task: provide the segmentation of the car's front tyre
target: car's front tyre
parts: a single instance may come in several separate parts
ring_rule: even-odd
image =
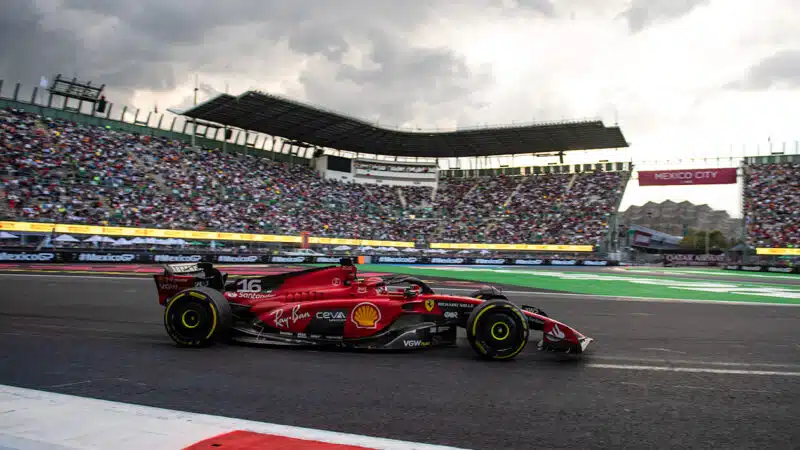
[[[529,336],[529,324],[521,310],[515,305],[505,300],[491,300],[476,306],[468,319],[466,328],[468,341],[475,352],[483,358],[494,360],[510,360],[517,356],[527,345]]]
[[[182,291],[170,299],[165,308],[164,317],[165,328],[169,336],[179,345],[185,347],[208,347],[225,338],[228,334],[232,321],[232,315],[230,305],[221,293],[213,289],[202,287],[196,287]]]

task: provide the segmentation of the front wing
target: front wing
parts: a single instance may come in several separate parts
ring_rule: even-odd
[[[519,305],[528,320],[529,325],[532,330],[542,331],[543,335],[538,344],[538,349],[544,351],[563,353],[583,353],[593,339],[585,336],[576,330],[566,325],[549,318],[543,311],[538,308],[527,305]]]

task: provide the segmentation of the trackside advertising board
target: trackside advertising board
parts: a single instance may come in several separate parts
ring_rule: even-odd
[[[21,251],[9,250],[0,252],[0,263],[68,263],[121,264],[125,263],[146,264],[162,264],[208,262],[219,264],[287,264],[310,263],[316,262],[313,256],[287,256],[243,254],[218,254],[185,252],[181,253],[152,253],[132,251],[30,251]],[[333,262],[333,258],[319,257],[321,263]],[[335,258],[335,263],[339,263],[339,258]]]
[[[791,267],[785,266],[765,265],[751,264],[753,265],[729,264],[722,267],[726,270],[733,270],[749,272],[764,272],[788,274],[800,274],[800,266]]]
[[[534,258],[497,258],[487,257],[483,258],[467,257],[439,257],[417,256],[377,256],[372,258],[372,263],[381,264],[420,264],[443,265],[488,265],[492,266],[509,265],[532,266],[595,266],[600,267],[607,266],[618,265],[618,261],[612,261],[604,259]]]
[[[518,251],[538,251],[561,252],[593,252],[595,248],[591,245],[554,245],[532,244],[497,244],[475,243],[430,243],[430,248],[435,249],[464,250],[495,250]]]
[[[163,264],[208,262],[219,264],[323,264],[339,265],[342,256],[294,256],[251,254],[221,254],[184,252],[180,253],[155,253],[131,251],[84,251],[70,250],[40,251],[0,250],[0,263],[38,263],[117,264],[129,263],[142,264]],[[512,258],[496,258],[408,256],[375,256],[363,258],[364,262],[382,264],[469,265],[488,265],[492,266],[507,265],[532,266],[606,266],[619,265],[616,261],[600,259]]]
[[[698,169],[676,170],[638,171],[639,183],[640,186],[692,185],[727,184],[735,184],[737,179],[737,168],[719,168],[717,169]]]
[[[695,254],[666,254],[664,257],[664,266],[716,266],[724,263],[728,260],[724,254],[717,255]]]

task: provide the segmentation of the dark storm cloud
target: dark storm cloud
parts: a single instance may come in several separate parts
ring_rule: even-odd
[[[795,50],[787,50],[776,53],[764,59],[750,68],[744,79],[730,84],[729,88],[748,90],[765,90],[773,87],[784,88],[800,88],[800,49]]]
[[[58,72],[67,77],[77,76],[83,80],[91,80],[98,85],[104,83],[114,88],[118,95],[130,95],[134,88],[144,85],[154,89],[171,89],[175,84],[175,73],[169,59],[160,50],[150,51],[155,45],[148,36],[139,36],[123,24],[108,27],[92,39],[90,30],[100,24],[91,22],[94,16],[86,16],[87,22],[83,23],[80,16],[60,17],[63,11],[39,11],[31,0],[11,0],[0,3],[0,40],[3,46],[0,55],[0,76],[10,82],[20,82],[28,86],[36,84],[41,76],[49,78]]]
[[[621,15],[627,20],[630,31],[636,33],[653,24],[659,22],[677,19],[687,14],[699,6],[708,4],[710,0],[631,0],[629,6]]]
[[[44,30],[39,26],[44,15],[35,8],[32,2],[25,0],[10,0],[3,2],[0,7],[0,73],[7,82],[38,83],[39,77],[50,74],[54,66],[69,72],[76,67],[73,62],[75,49],[80,45],[73,35],[57,30]]]
[[[372,33],[372,39],[367,54],[368,58],[373,64],[364,69],[345,64],[340,66],[334,80],[313,76],[313,68],[305,73],[302,80],[308,97],[323,105],[369,120],[378,121],[387,125],[399,125],[413,118],[415,113],[423,109],[446,109],[453,106],[454,102],[462,107],[468,107],[472,93],[490,84],[492,80],[489,70],[472,71],[462,58],[445,48],[410,48],[377,33]],[[333,80],[340,89],[330,89]]]
[[[292,64],[280,60],[282,48],[307,59],[296,74],[308,102],[348,108],[347,112],[386,116],[402,121],[407,120],[414,103],[426,97],[465,96],[490,81],[485,72],[473,74],[460,57],[449,50],[437,48],[435,41],[422,47],[409,44],[409,38],[418,26],[448,9],[459,11],[448,2],[397,2],[393,0],[344,0],[331,3],[312,0],[228,0],[224,2],[209,0],[176,1],[164,0],[115,1],[99,0],[64,0],[40,11],[32,0],[6,0],[0,5],[0,41],[6,47],[0,57],[0,76],[35,84],[41,76],[59,72],[105,83],[120,103],[128,100],[135,89],[171,90],[196,72],[224,74],[232,79],[238,75],[269,79],[268,65]],[[353,49],[369,55],[370,67],[365,69],[346,63],[344,57]],[[403,100],[409,105],[399,108],[395,102]]]

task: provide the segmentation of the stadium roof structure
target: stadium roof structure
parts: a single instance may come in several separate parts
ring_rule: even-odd
[[[619,127],[606,127],[600,120],[553,123],[523,126],[511,126],[449,131],[413,131],[383,128],[371,123],[257,91],[249,91],[237,96],[222,94],[180,113],[190,118],[297,141],[313,146],[369,154],[411,157],[442,158],[561,152],[565,151],[621,148],[629,146]]]

